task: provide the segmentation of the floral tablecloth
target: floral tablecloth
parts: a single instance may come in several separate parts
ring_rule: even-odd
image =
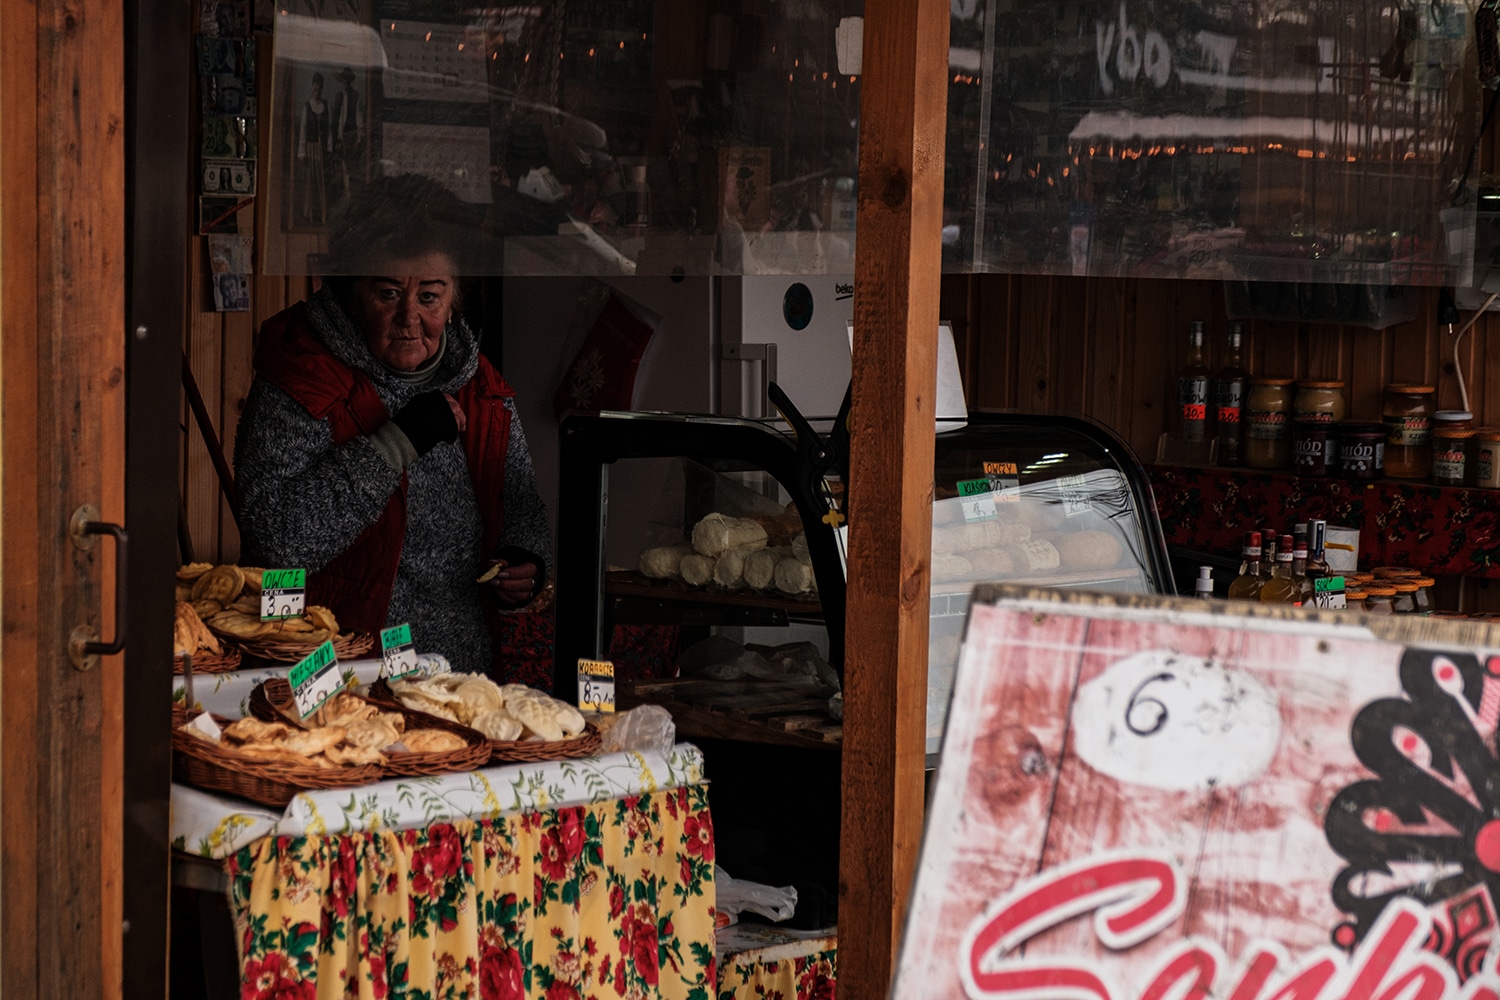
[[[711,1000],[715,993],[713,835],[705,785],[696,785],[568,807],[449,822],[403,831],[383,829],[340,836],[265,837],[230,857],[231,897],[241,956],[241,1000],[362,998],[560,1000],[615,996],[638,1000]]]
[[[837,974],[837,937],[821,937],[733,954],[725,957],[719,975],[716,1000],[835,1000]]]
[[[257,840],[273,834],[284,837],[345,835],[376,830],[404,830],[463,820],[495,819],[506,813],[549,810],[610,801],[670,788],[699,785],[704,779],[702,754],[695,746],[678,743],[669,754],[624,752],[583,759],[489,767],[475,772],[418,778],[398,778],[352,789],[315,790],[299,794],[282,812],[178,784],[172,786],[170,835],[175,849],[209,858],[225,858]]]

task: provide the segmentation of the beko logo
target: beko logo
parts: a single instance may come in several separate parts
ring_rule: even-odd
[[[852,297],[854,293],[854,285],[851,281],[850,283],[836,283],[834,287],[836,296],[836,301],[841,301]]]

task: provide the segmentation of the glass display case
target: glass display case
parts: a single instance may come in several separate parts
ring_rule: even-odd
[[[557,685],[572,685],[577,658],[605,654],[609,624],[627,621],[718,626],[790,626],[800,622],[820,624],[827,629],[827,661],[841,675],[846,645],[844,566],[837,533],[811,490],[806,457],[794,435],[771,421],[666,414],[606,412],[568,415],[562,425],[557,614]],[[1079,418],[1017,414],[971,414],[966,426],[936,436],[928,696],[928,752],[935,752],[946,711],[971,591],[980,582],[1006,582],[1135,593],[1174,593],[1171,569],[1145,472],[1127,446],[1104,427]],[[735,566],[733,542],[773,569],[753,577],[743,562]],[[715,542],[700,537],[700,526],[722,527],[715,517],[744,526],[733,539],[720,531]]]

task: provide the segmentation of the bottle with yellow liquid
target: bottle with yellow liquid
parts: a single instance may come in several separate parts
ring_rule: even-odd
[[[1277,553],[1278,535],[1273,528],[1262,529],[1262,557],[1259,569],[1259,577],[1263,587],[1272,577]]]
[[[1236,578],[1230,582],[1227,595],[1230,600],[1257,600],[1263,582],[1260,577],[1261,557],[1261,531],[1247,531],[1242,551],[1242,564]]]
[[[1267,603],[1297,604],[1300,597],[1300,588],[1292,576],[1293,548],[1293,538],[1289,535],[1282,535],[1279,541],[1276,553],[1276,563],[1271,577],[1260,590],[1259,601]]]

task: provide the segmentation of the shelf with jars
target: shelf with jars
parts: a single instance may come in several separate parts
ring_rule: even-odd
[[[1169,545],[1205,552],[1237,551],[1246,532],[1267,524],[1284,524],[1316,518],[1359,530],[1359,563],[1362,568],[1387,565],[1418,566],[1435,575],[1500,578],[1500,489],[1435,485],[1430,482],[1387,479],[1370,480],[1301,476],[1286,472],[1242,468],[1190,467],[1156,464],[1148,467],[1158,513]]]

